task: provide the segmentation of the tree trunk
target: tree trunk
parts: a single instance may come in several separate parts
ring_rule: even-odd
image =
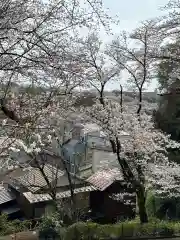
[[[147,223],[148,222],[148,218],[145,205],[146,199],[145,195],[145,191],[144,186],[140,185],[142,186],[139,186],[137,190],[136,189],[137,199],[138,208],[140,219],[140,221],[143,225],[143,223]]]

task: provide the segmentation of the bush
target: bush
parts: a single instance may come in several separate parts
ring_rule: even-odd
[[[66,234],[65,235],[65,239],[75,240],[76,239],[83,239],[83,240],[87,239],[91,237],[91,239],[96,239],[97,230],[96,228],[98,225],[94,223],[88,223],[88,224],[83,222],[79,222],[79,223],[74,224],[67,228]],[[99,238],[99,235],[98,236]]]
[[[29,221],[24,221],[16,220],[10,221],[8,220],[8,216],[5,214],[1,214],[0,217],[0,235],[2,236],[11,234],[16,232],[27,231],[29,228],[31,222]]]
[[[155,220],[146,224],[140,224],[136,219],[132,221],[127,221],[122,223],[118,223],[113,225],[101,225],[89,222],[90,223],[77,223],[67,228],[65,236],[65,240],[72,240],[77,239],[75,240],[81,239],[85,240],[90,239],[99,239],[103,238],[114,239],[122,237],[137,237],[137,238],[141,237],[162,236],[166,237],[175,235],[176,234],[180,234],[180,223],[162,221],[154,219]]]
[[[54,215],[47,216],[43,218],[39,227],[40,239],[49,236],[54,237],[54,239],[75,240],[80,240],[107,239],[114,239],[124,237],[133,237],[137,238],[142,237],[162,236],[166,237],[176,235],[180,235],[180,222],[164,221],[155,218],[151,218],[149,223],[145,224],[141,224],[138,218],[134,219],[134,220],[113,224],[102,225],[90,222],[79,222],[70,226],[65,228],[60,221],[58,214],[52,214]],[[7,215],[0,215],[0,235],[6,235],[11,234],[15,232],[19,232],[28,230],[31,222],[27,221],[22,222],[18,220],[12,221],[8,221]]]
[[[154,192],[149,191],[147,194],[146,201],[146,208],[148,216],[149,217],[157,217],[157,209],[156,211],[157,207],[157,204],[156,199],[153,193]]]
[[[148,217],[153,218],[168,219],[166,218],[173,220],[180,218],[180,199],[178,198],[161,198],[157,196],[156,197],[152,191],[148,191],[147,193],[146,202],[146,208],[148,216]]]
[[[40,239],[44,239],[44,237],[48,237],[48,236],[60,239],[62,230],[63,229],[62,226],[61,221],[60,223],[58,214],[55,214],[47,216],[43,217],[41,223],[39,226],[39,235]]]

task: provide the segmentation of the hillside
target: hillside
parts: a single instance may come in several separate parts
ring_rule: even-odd
[[[75,105],[77,106],[77,107],[82,105],[83,106],[90,106],[94,103],[97,96],[97,92],[92,90],[93,91],[86,91],[82,92],[80,96],[77,100]],[[157,103],[158,99],[158,97],[156,93],[154,92],[144,92],[143,95],[143,100],[144,100],[150,103]],[[123,92],[123,101],[126,102],[133,102],[136,98],[137,96],[138,95],[133,92]],[[106,91],[105,94],[106,97],[114,100],[119,102],[120,98],[120,96],[118,92],[110,91]]]

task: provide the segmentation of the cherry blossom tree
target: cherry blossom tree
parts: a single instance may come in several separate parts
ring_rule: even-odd
[[[59,0],[37,1],[15,0],[13,1],[5,0],[0,2],[0,79],[1,85],[0,100],[1,110],[3,114],[1,121],[1,136],[17,140],[8,145],[8,150],[15,152],[21,150],[25,151],[31,159],[36,162],[36,165],[41,172],[49,188],[52,199],[56,200],[56,184],[52,186],[48,181],[47,177],[44,173],[44,163],[36,161],[36,157],[50,143],[48,139],[53,136],[58,144],[56,145],[61,145],[65,142],[60,130],[62,126],[61,121],[62,119],[66,120],[76,100],[76,87],[84,86],[84,66],[79,58],[79,35],[82,30],[85,34],[87,29],[93,29],[103,25],[106,28],[110,19],[103,9],[102,1],[97,0],[87,0],[83,1],[77,0],[67,0],[63,1]],[[65,169],[69,177],[69,181],[71,186],[71,177],[64,164]],[[71,198],[73,202],[73,191],[71,188]],[[33,89],[41,89],[34,94]],[[2,143],[0,151],[4,151]],[[53,133],[56,133],[56,138]],[[56,180],[56,174],[54,176]]]
[[[137,93],[139,108],[138,106],[137,112],[140,113],[143,99],[143,93],[144,89],[148,87],[149,84],[153,78],[153,64],[154,60],[151,54],[157,50],[161,41],[157,39],[157,28],[156,30],[157,20],[150,20],[142,23],[140,27],[136,29],[130,34],[125,32],[121,33],[121,35],[111,42],[107,48],[107,54],[114,60],[116,65],[127,74],[129,78],[126,83],[136,92],[139,92]]]
[[[125,180],[135,189],[136,193],[141,223],[146,223],[148,219],[145,206],[146,190],[150,188],[155,189],[157,193],[163,196],[179,195],[179,166],[168,159],[168,148],[180,148],[179,144],[173,141],[159,130],[155,129],[150,115],[147,115],[142,107],[142,96],[143,90],[153,78],[152,72],[154,59],[160,56],[156,52],[169,27],[178,29],[178,21],[172,21],[179,15],[175,12],[169,16],[168,22],[158,24],[157,19],[145,22],[131,34],[124,33],[110,44],[105,52],[103,44],[95,34],[90,34],[86,37],[79,37],[80,30],[93,30],[102,23],[105,27],[109,17],[101,10],[102,2],[98,0],[74,1],[70,0],[34,1],[17,0],[11,1],[5,0],[0,3],[0,62],[1,96],[1,109],[6,119],[1,120],[1,135],[14,139],[7,149],[14,152],[25,151],[40,171],[46,182],[53,200],[56,201],[57,190],[56,185],[58,170],[58,164],[53,175],[55,181],[51,184],[44,171],[45,162],[37,160],[37,156],[55,140],[59,151],[66,141],[60,131],[62,126],[61,119],[67,120],[71,111],[78,111],[73,107],[78,93],[74,90],[79,86],[94,87],[98,93],[98,101],[93,106],[82,108],[83,112],[87,114],[88,118],[100,125],[106,134],[111,144],[113,151],[116,156]],[[122,86],[120,103],[105,98],[104,90],[109,82],[118,80],[119,74],[123,69],[130,75],[130,84],[134,86],[138,92],[138,109],[131,104],[127,107],[122,102]],[[59,152],[59,158],[63,163],[71,188],[71,200],[74,209],[75,204],[74,191],[69,171],[62,156]],[[129,139],[122,139],[122,131],[127,133]],[[171,5],[174,9],[178,3],[171,1]],[[41,92],[35,93],[31,90],[39,88]],[[12,83],[16,83],[18,87],[13,89]]]
[[[94,105],[92,107],[82,108],[82,111],[86,112],[90,119],[94,121],[101,126],[103,130],[107,135],[111,144],[113,152],[117,155],[117,159],[125,180],[132,185],[136,192],[141,223],[147,222],[148,220],[145,206],[146,196],[146,191],[149,187],[153,188],[158,187],[153,180],[158,169],[167,168],[167,172],[171,172],[174,168],[178,169],[176,173],[170,175],[173,183],[173,187],[167,191],[168,186],[165,186],[167,182],[165,178],[157,189],[161,190],[162,196],[164,193],[171,195],[173,191],[172,189],[177,187],[177,179],[179,168],[179,166],[176,166],[169,162],[167,149],[170,147],[175,148],[179,148],[179,144],[170,140],[170,138],[154,128],[154,124],[152,120],[152,115],[146,114],[152,106],[149,104],[142,105],[143,88],[146,83],[151,80],[151,76],[150,71],[152,62],[151,55],[153,52],[151,46],[152,43],[150,39],[152,32],[148,32],[148,26],[146,25],[145,29],[141,29],[140,33],[136,32],[133,36],[135,40],[137,38],[144,47],[137,49],[131,49],[126,42],[126,37],[124,36],[125,45],[119,47],[118,43],[117,49],[112,45],[111,55],[116,61],[119,66],[119,72],[123,68],[127,70],[131,77],[131,82],[137,86],[139,96],[137,109],[134,103],[128,104],[122,104],[122,87],[120,84],[121,90],[121,98],[119,103],[105,98],[104,93],[104,88],[101,88],[102,92],[98,90],[99,96],[99,101]],[[123,139],[123,134],[125,131],[128,135],[128,139]],[[99,82],[95,78],[96,85]],[[162,190],[166,188],[166,192]],[[113,48],[116,50],[113,52]]]
[[[84,64],[86,69],[85,76],[87,80],[87,86],[96,90],[98,94],[100,102],[103,103],[104,96],[104,92],[105,88],[109,82],[113,81],[113,82],[118,80],[119,74],[120,72],[118,68],[113,64],[111,60],[105,52],[104,49],[104,45],[103,43],[98,36],[98,33],[94,32],[93,32],[84,40],[81,42],[82,46],[80,47],[81,57],[83,64]]]
[[[180,168],[179,165],[169,162],[167,148],[179,148],[180,144],[170,140],[169,136],[165,135],[155,128],[150,116],[142,112],[141,115],[141,121],[139,121],[139,117],[136,112],[136,108],[129,110],[129,108],[123,107],[123,112],[119,103],[108,100],[104,100],[104,106],[100,102],[90,108],[86,108],[86,112],[96,123],[100,125],[109,138],[113,143],[113,148],[114,152],[117,156],[117,160],[119,164],[125,180],[132,185],[136,192],[141,223],[147,222],[148,220],[145,206],[146,190],[150,188],[154,190],[162,196],[167,195],[179,194],[179,190],[178,186],[179,182],[179,172]],[[128,134],[128,138],[123,139],[122,132],[126,132]],[[165,168],[165,172],[161,171]],[[169,180],[171,184],[168,183]]]
[[[178,0],[169,0],[169,2],[161,9],[166,11],[166,14],[158,19],[160,20],[158,26],[159,26],[159,30],[163,31],[165,37],[172,36],[173,38],[179,35],[179,14],[180,4]]]
[[[108,18],[101,8],[103,4],[99,1],[84,1],[84,4],[77,0],[75,1],[46,1],[46,4],[42,1],[7,1],[3,0],[0,5],[1,15],[0,28],[1,26],[1,44],[0,49],[1,53],[0,64],[0,71],[2,91],[1,92],[1,101],[2,111],[15,121],[19,121],[12,111],[8,112],[5,108],[7,94],[10,88],[12,82],[18,84],[45,88],[47,90],[43,94],[45,105],[49,104],[52,96],[59,94],[65,94],[81,83],[81,77],[82,69],[78,61],[75,50],[78,46],[73,43],[81,28],[92,28],[100,23],[105,24],[105,16]],[[18,94],[15,96],[25,102],[27,98],[27,94]],[[42,108],[42,103],[36,104],[36,108]]]
[[[26,188],[27,188],[31,191],[32,197],[40,197],[43,199],[47,198],[53,202],[55,209],[59,214],[59,216],[64,223],[73,223],[79,221],[81,216],[86,212],[87,212],[87,208],[79,208],[79,204],[77,201],[77,196],[76,194],[82,192],[75,189],[77,188],[76,184],[77,180],[76,176],[79,176],[79,167],[81,163],[75,165],[75,172],[72,173],[70,170],[69,164],[73,164],[66,159],[62,153],[63,145],[67,143],[69,139],[64,136],[63,140],[58,134],[58,130],[52,129],[54,130],[41,128],[42,129],[35,128],[33,132],[28,133],[24,139],[18,139],[9,145],[7,152],[13,154],[13,158],[9,161],[9,165],[11,164],[12,168],[18,166],[16,167],[24,168],[25,175],[19,177],[15,184],[22,184]],[[68,190],[64,192],[66,196],[62,197],[62,191],[59,192],[59,179],[63,176],[67,177],[69,185]],[[22,163],[19,162],[19,158],[22,151],[23,155],[26,161]],[[41,175],[41,181],[38,176],[36,180],[36,174]],[[55,149],[55,153],[53,147],[52,149],[52,145],[56,144]],[[52,154],[52,158],[51,156],[49,160],[48,154]],[[82,189],[83,192],[83,186]]]
[[[157,45],[158,39],[161,43],[158,49],[154,50],[152,56],[156,61],[161,60],[166,60],[173,61],[179,63],[179,46],[178,48],[179,42],[179,37],[180,29],[179,20],[180,4],[178,0],[169,0],[169,2],[161,9],[165,12],[163,16],[157,18],[157,23],[155,27],[156,31],[156,36],[154,36],[154,41]],[[172,43],[172,48],[168,45],[171,45]]]
[[[152,33],[156,23],[152,21],[145,24],[143,28],[137,29],[131,36],[132,39],[140,42],[140,48],[130,48],[125,35],[123,35],[123,45],[117,41],[111,46],[110,55],[117,63],[113,68],[114,69],[119,68],[116,74],[120,72],[123,69],[127,70],[131,77],[130,82],[136,85],[139,94],[138,105],[138,110],[133,104],[129,104],[128,107],[122,104],[122,87],[120,84],[121,90],[121,98],[119,103],[106,99],[104,95],[104,87],[107,82],[102,78],[104,69],[99,67],[100,61],[95,54],[99,48],[100,44],[90,46],[91,61],[86,57],[84,61],[91,65],[95,71],[95,78],[91,70],[93,77],[93,83],[90,78],[90,83],[97,91],[99,95],[98,100],[100,101],[91,107],[82,108],[82,111],[87,113],[87,116],[101,126],[104,131],[107,135],[111,144],[113,152],[117,155],[117,159],[122,171],[125,180],[132,185],[136,192],[140,217],[141,222],[143,223],[148,221],[145,205],[146,195],[146,190],[149,186],[154,187],[153,182],[147,181],[153,174],[152,168],[159,164],[160,166],[172,168],[167,156],[167,149],[169,145],[176,147],[180,145],[170,141],[169,137],[164,135],[156,130],[151,119],[151,115],[148,115],[144,112],[148,109],[142,109],[142,95],[144,86],[150,81],[152,77],[150,73],[152,61],[150,57],[154,49],[150,46],[153,42]],[[121,140],[123,131],[129,134],[128,140]],[[106,78],[104,79],[112,80],[113,78]],[[174,184],[175,188],[178,185]],[[93,44],[95,39],[93,37]],[[176,178],[177,175],[172,177]]]
[[[75,88],[84,84],[84,67],[79,60],[78,45],[77,37],[81,30],[92,29],[99,26],[100,24],[106,27],[110,19],[103,10],[101,1],[87,1],[71,0],[63,1],[59,0],[45,1],[13,1],[5,0],[0,3],[0,26],[1,30],[0,59],[0,75],[1,87],[0,100],[1,110],[8,120],[12,121],[20,127],[19,135],[22,131],[26,124],[33,128],[39,126],[39,122],[43,120],[47,120],[48,113],[56,114],[54,112],[63,106],[62,111],[67,110],[69,105],[63,104],[69,101]],[[41,89],[41,93],[33,94],[31,90],[37,88]],[[14,128],[11,135],[17,135],[17,125],[14,131]],[[16,84],[17,88],[13,89],[12,84]],[[8,129],[8,135],[10,135],[10,129]]]

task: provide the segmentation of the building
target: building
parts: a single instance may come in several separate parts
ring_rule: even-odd
[[[73,189],[75,200],[75,209],[85,215],[90,211],[91,213],[90,217],[96,221],[100,221],[102,223],[114,222],[118,220],[129,218],[133,218],[135,214],[136,197],[132,187],[127,185],[124,181],[121,172],[117,168],[100,170],[90,176],[86,181],[76,178],[76,176],[70,176],[73,183]],[[26,219],[36,219],[41,217],[42,215],[47,214],[51,211],[53,204],[53,200],[50,193],[46,189],[45,183],[43,177],[36,172],[38,170],[31,170],[32,172],[32,176],[27,176],[27,173],[20,178],[13,179],[12,183],[8,184],[8,191],[12,196],[11,203],[15,200],[13,207],[15,215],[14,216],[18,217],[17,213],[19,210]],[[61,207],[62,204],[62,209],[70,211],[70,207],[71,191],[66,174],[60,175],[57,184],[57,190],[56,199]],[[37,187],[36,185],[40,185],[42,187]],[[10,207],[9,204],[7,201],[7,206]],[[1,205],[5,208],[6,206]]]
[[[56,198],[65,210],[70,209],[69,202],[71,195],[72,186],[75,197],[76,208],[88,212],[90,207],[93,214],[96,213],[104,214],[107,221],[112,221],[121,215],[123,216],[128,212],[128,216],[132,216],[132,206],[124,208],[124,205],[118,198],[123,191],[127,189],[122,179],[119,179],[121,173],[111,169],[117,169],[118,165],[116,155],[112,152],[110,142],[97,125],[93,124],[75,124],[72,128],[68,127],[68,137],[66,142],[60,146],[55,142],[51,149],[47,150],[39,154],[37,160],[42,160],[42,153],[44,158],[43,172],[37,167],[35,163],[31,161],[31,166],[27,165],[29,161],[25,153],[20,152],[13,156],[19,163],[19,167],[10,169],[4,174],[0,176],[0,180],[6,188],[6,190],[14,196],[12,203],[19,208],[26,219],[31,219],[38,218],[47,213],[51,207],[53,201],[49,186],[54,187],[56,192]],[[124,137],[128,134],[122,133]],[[46,184],[48,179],[50,185]],[[122,212],[125,209],[128,211]],[[13,203],[14,199],[16,204]],[[102,185],[97,184],[102,183]]]
[[[64,204],[71,196],[71,189],[74,189],[74,193],[78,203],[77,208],[81,209],[81,205],[85,209],[89,208],[89,192],[95,189],[83,180],[74,176],[70,176],[71,184],[70,184],[67,172],[56,168],[52,165],[46,164],[44,167],[43,171],[48,181],[52,188],[50,188],[42,173],[38,168],[32,167],[28,169],[15,169],[10,172],[4,179],[3,183],[7,190],[9,192],[13,195],[23,215],[27,219],[32,219],[41,217],[44,214],[46,214],[47,209],[53,205],[53,200],[51,196],[52,190],[56,190],[56,198],[59,202],[59,204]]]
[[[112,151],[110,146],[106,145],[105,141],[104,143],[104,139],[105,138],[92,136],[87,134],[85,138],[80,140],[72,139],[67,143],[63,146],[63,155],[66,162],[69,167],[69,171],[73,174],[79,175],[79,177],[84,178],[85,178],[96,172],[99,168],[104,168],[110,165],[113,166],[117,166],[117,163],[116,156]]]
[[[108,139],[107,138],[97,125],[93,124],[85,124],[87,125],[80,124],[76,124],[72,130],[72,137],[67,143],[63,145],[62,153],[66,162],[69,167],[69,171],[73,174],[79,175],[82,178],[86,178],[88,177],[100,169],[100,168],[113,167],[117,166],[116,155],[112,151],[112,149]]]
[[[130,219],[135,217],[136,200],[136,196],[135,192],[131,186],[125,182],[119,169],[116,168],[112,169],[100,170],[87,179],[86,181],[93,186],[97,190],[90,192],[90,202],[91,216],[97,218],[99,215],[99,221],[104,223],[115,222],[118,220],[126,219],[130,218]]]
[[[18,203],[17,202],[16,197],[12,192],[7,189],[5,189],[2,185],[0,188],[0,213],[3,214],[7,214],[9,220],[18,219],[23,219],[24,216]]]
[[[89,178],[82,177],[78,174],[71,174],[71,187],[67,172],[62,169],[57,169],[48,163],[44,167],[44,172],[52,187],[57,175],[57,180],[54,186],[56,189],[56,198],[58,202],[66,211],[70,209],[71,189],[72,185],[76,204],[76,210],[87,214],[91,209],[91,217],[95,217],[99,219],[99,215],[103,217],[103,222],[112,222],[121,218],[132,218],[134,215],[133,207],[134,208],[135,199],[134,195],[131,199],[127,195],[126,203],[130,200],[132,204],[128,205],[124,204],[124,193],[132,193],[132,189],[127,186],[124,182],[120,171],[116,168],[96,169],[95,174],[91,173]],[[8,214],[11,219],[15,218],[36,219],[41,217],[42,215],[47,214],[51,211],[53,204],[53,200],[50,192],[44,177],[39,169],[34,167],[27,169],[14,169],[9,172],[4,179],[3,183],[6,188],[7,196],[5,202],[0,203],[0,209]],[[6,194],[0,192],[2,196]]]

